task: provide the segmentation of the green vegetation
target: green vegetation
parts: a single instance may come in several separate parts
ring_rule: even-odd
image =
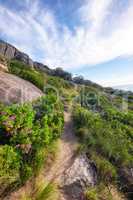
[[[96,187],[87,189],[86,196],[87,200],[109,200],[113,199],[109,189],[110,185],[117,185],[120,179],[120,168],[129,169],[133,166],[133,146],[132,142],[133,136],[133,93],[126,94],[121,91],[116,91],[110,88],[105,89],[96,84],[84,79],[80,76],[74,78],[68,73],[59,68],[52,70],[53,74],[49,75],[31,68],[21,62],[12,59],[9,63],[9,72],[29,81],[42,90],[46,96],[41,98],[35,102],[21,105],[14,105],[8,106],[0,105],[0,186],[3,191],[11,184],[24,184],[30,177],[37,176],[42,168],[45,164],[48,158],[48,154],[52,154],[54,150],[54,143],[61,135],[64,123],[63,116],[63,106],[60,100],[62,101],[64,105],[67,105],[74,101],[73,118],[76,133],[80,139],[81,145],[79,150],[85,151],[91,160],[95,162],[98,176],[98,183]],[[34,197],[35,200],[56,199],[55,194],[55,186],[52,184],[46,185],[41,187],[39,186],[35,192]],[[128,104],[128,113],[123,108],[123,103]],[[31,200],[31,197],[24,197],[24,199]],[[123,99],[123,95],[128,95],[128,97]],[[4,62],[3,58],[0,59]]]
[[[5,185],[11,183],[18,182],[22,184],[32,176],[37,174],[41,168],[47,156],[46,151],[49,147],[56,139],[60,137],[62,131],[64,119],[63,121],[63,108],[62,104],[58,101],[54,95],[48,95],[43,97],[32,104],[17,105],[5,106],[1,105],[0,108],[0,169],[0,186]]]
[[[87,200],[98,200],[98,196],[97,191],[95,188],[91,188],[93,189],[89,189],[86,193],[86,196]]]
[[[52,76],[48,75],[45,73],[38,70],[33,69],[29,66],[19,61],[15,60],[11,60],[8,65],[9,71],[11,73],[32,83],[41,90],[46,93],[51,91],[55,93],[57,95],[61,97],[67,101],[70,101],[75,94],[74,85],[70,82],[66,80],[65,80],[61,77]],[[68,76],[66,72],[61,71],[64,75],[65,72],[67,77]],[[55,71],[56,73],[56,70]]]
[[[19,178],[20,159],[20,156],[19,155],[12,146],[6,145],[2,146],[4,147],[0,146],[0,185],[4,184],[8,184],[12,182],[13,181],[14,181],[18,178]]]
[[[132,141],[133,135],[133,113],[130,109],[129,112],[125,112],[120,109],[114,105],[114,103],[110,101],[109,96],[107,96],[103,93],[98,93],[97,89],[91,87],[81,88],[80,95],[77,102],[81,103],[74,106],[73,116],[75,127],[76,134],[80,137],[81,145],[80,150],[86,151],[90,159],[94,161],[96,165],[98,176],[98,185],[102,184],[106,186],[120,182],[119,181],[119,173],[121,168],[126,168],[128,169],[132,167],[133,163],[133,158],[132,154],[133,150],[133,145]],[[96,190],[87,191],[88,199],[99,199]]]
[[[24,194],[20,200],[54,200],[52,199],[57,200],[59,199],[58,189],[57,191],[57,186],[55,184],[51,183],[47,184],[43,183],[38,184],[40,185],[36,185],[35,191],[34,191],[32,196],[25,195]]]
[[[44,75],[38,71],[36,71],[29,66],[26,66],[28,65],[22,63],[22,62],[15,60],[11,60],[9,64],[9,72],[18,76],[24,79],[29,81],[35,85],[42,90],[43,90],[44,86]]]
[[[58,191],[57,193],[56,186],[53,184],[51,183],[47,185],[43,187],[43,186],[40,187],[35,195],[35,200],[54,200],[52,199],[56,200],[58,196]]]
[[[95,151],[99,153],[113,163],[114,162],[118,164],[119,165],[123,164],[124,165],[130,165],[132,162],[132,157],[131,153],[133,149],[133,145],[132,145],[130,136],[132,135],[132,131],[133,131],[132,127],[128,128],[127,125],[124,124],[113,118],[113,114],[112,116],[112,120],[107,118],[106,119],[102,118],[100,114],[98,113],[93,113],[93,112],[81,107],[77,107],[74,112],[74,120],[78,135],[81,136],[82,140],[87,146],[89,148],[95,149]]]
[[[112,200],[125,199],[122,194],[118,192],[116,188],[117,188],[116,186],[112,186],[108,187],[102,184],[99,185],[92,188],[91,187],[87,189],[89,190],[86,191],[86,199],[89,200]]]

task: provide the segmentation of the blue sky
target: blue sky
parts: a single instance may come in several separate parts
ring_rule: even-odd
[[[96,82],[105,86],[120,86],[133,84],[133,4],[133,0],[53,0],[5,0],[0,0],[0,38],[7,41],[28,54],[35,60],[42,62],[53,68],[56,67],[61,67],[75,74],[80,74],[91,80]]]

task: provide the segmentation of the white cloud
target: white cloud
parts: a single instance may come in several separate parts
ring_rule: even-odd
[[[117,76],[116,74],[116,77],[114,73],[114,75],[111,79],[107,81],[108,80],[101,80],[100,83],[101,84],[106,87],[109,86],[113,86],[111,87],[115,86],[120,85],[118,86],[125,85],[131,85],[129,84],[133,83],[133,79],[132,74],[129,74],[125,76],[120,77],[122,76]]]
[[[13,41],[13,44],[20,48],[29,54],[34,58],[37,58],[36,54],[41,51],[41,61],[50,66],[60,66],[66,69],[74,68],[80,68],[85,65],[88,66],[97,64],[117,58],[118,56],[127,55],[133,55],[133,21],[132,23],[133,15],[133,3],[129,3],[128,8],[124,10],[124,13],[119,13],[119,17],[116,18],[114,22],[116,27],[110,31],[110,34],[106,34],[106,30],[110,29],[110,25],[108,20],[109,16],[113,15],[112,5],[118,1],[112,0],[86,0],[82,7],[77,11],[77,15],[80,15],[80,22],[75,29],[74,33],[66,26],[59,23],[51,10],[44,8],[43,9],[37,0],[32,1],[28,0],[25,0],[26,4],[26,9],[20,12],[18,11],[14,12],[0,4],[0,32],[6,35],[9,41]],[[102,30],[105,30],[104,34],[102,34]]]
[[[88,24],[88,26],[91,22],[92,28],[93,29],[95,30],[93,31],[98,31],[101,26],[103,25],[104,21],[108,15],[109,13],[109,9],[113,0],[86,0],[86,3],[80,8],[80,12],[82,21]]]

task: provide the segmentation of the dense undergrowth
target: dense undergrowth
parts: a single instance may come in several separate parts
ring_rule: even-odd
[[[27,65],[22,63],[22,62],[15,60],[11,60],[8,64],[9,72],[28,81],[32,83],[44,92],[46,92],[49,90],[55,91],[56,95],[64,97],[68,102],[75,94],[74,85],[70,82],[59,77],[53,76],[51,76],[41,71],[33,69]]]
[[[63,127],[63,107],[60,100],[65,104],[74,103],[73,117],[76,133],[79,137],[81,142],[81,149],[86,152],[89,158],[94,161],[97,169],[98,179],[98,185],[94,188],[89,188],[86,194],[88,199],[89,200],[106,200],[113,199],[109,190],[110,185],[123,188],[123,183],[120,179],[120,175],[121,169],[130,169],[133,165],[133,146],[132,142],[133,136],[133,96],[131,93],[127,98],[123,98],[123,93],[121,92],[112,95],[112,90],[108,92],[104,92],[103,89],[91,85],[86,87],[82,84],[76,85],[76,89],[74,83],[55,76],[51,76],[40,71],[37,71],[18,61],[12,60],[9,64],[9,72],[29,81],[46,93],[46,96],[33,103],[30,103],[22,105],[14,105],[8,106],[0,105],[0,187],[4,191],[11,184],[23,184],[31,177],[38,174],[47,157],[47,149],[50,149],[53,142],[58,138],[59,138]],[[35,199],[48,199],[45,195],[49,195],[53,189],[53,185],[48,185],[35,194]],[[128,105],[128,110],[125,110],[124,104]],[[30,197],[25,197],[26,200],[32,198]]]
[[[127,113],[121,110],[110,101],[108,97],[104,94],[100,94],[100,97],[96,90],[94,96],[94,89],[93,92],[88,87],[86,91],[90,91],[90,93],[84,91],[84,93],[81,92],[78,101],[80,104],[74,107],[73,117],[76,131],[77,135],[80,137],[81,145],[81,150],[86,151],[90,159],[94,161],[96,165],[98,176],[98,185],[102,185],[106,186],[110,184],[114,184],[119,185],[120,179],[120,171],[125,168],[128,169],[132,168],[133,164],[133,145],[132,141],[133,137],[133,112],[129,109]],[[94,194],[94,199],[103,199],[97,197],[98,194]],[[122,183],[120,187],[123,187]]]
[[[23,184],[31,177],[37,174],[43,165],[46,157],[46,149],[51,145],[53,141],[60,137],[62,130],[64,121],[63,118],[63,107],[61,103],[57,100],[56,96],[50,94],[43,97],[35,102],[22,105],[14,105],[8,106],[0,105],[0,166],[0,188],[4,190],[10,184]]]
[[[33,69],[27,65],[19,61],[15,60],[11,60],[8,65],[9,66],[8,69],[9,67],[9,72],[18,76],[19,77],[20,77],[28,81],[29,81],[35,85],[42,90],[43,90],[44,86],[44,74],[41,73]]]

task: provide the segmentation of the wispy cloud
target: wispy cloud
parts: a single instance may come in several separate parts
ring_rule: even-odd
[[[92,65],[97,64],[114,59],[120,56],[129,55],[133,55],[133,21],[132,23],[133,15],[133,4],[130,0],[126,9],[115,18],[113,11],[113,5],[118,2],[115,0],[85,0],[82,5],[76,13],[79,19],[79,22],[75,28],[74,33],[67,25],[63,25],[59,23],[53,11],[49,9],[42,6],[40,2],[36,0],[32,1],[28,0],[23,0],[24,8],[22,11],[13,11],[8,7],[4,7],[1,3],[0,8],[0,32],[6,36],[6,38],[19,48],[28,53],[35,59],[39,57],[41,61],[51,66],[61,66],[66,69],[75,67],[76,68],[80,68],[83,66],[87,67]],[[113,16],[113,20],[111,25],[111,27],[109,23],[112,16]],[[111,29],[109,35],[108,33],[108,29]]]

